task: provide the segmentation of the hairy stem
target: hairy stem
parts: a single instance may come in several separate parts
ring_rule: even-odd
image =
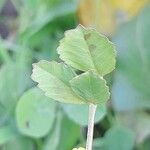
[[[88,126],[87,139],[86,146],[86,150],[92,150],[93,137],[94,125],[94,121],[96,109],[97,106],[93,104],[89,104],[89,115]]]

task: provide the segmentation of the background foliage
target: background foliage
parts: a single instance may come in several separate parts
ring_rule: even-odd
[[[32,63],[37,62],[42,59],[49,60],[59,60],[56,50],[60,39],[63,37],[64,31],[76,27],[77,24],[81,23],[85,26],[90,26],[94,27],[100,32],[105,34],[114,42],[117,49],[117,68],[112,74],[106,77],[111,87],[111,92],[112,96],[106,109],[104,106],[98,107],[95,122],[94,144],[93,150],[150,150],[150,118],[149,114],[150,104],[150,42],[150,4],[148,0],[139,1],[135,0],[85,0],[54,0],[1,0],[0,3],[0,95],[0,150],[71,150],[73,147],[81,145],[83,147],[85,144],[87,126],[87,116],[88,108],[84,105],[69,105],[57,103],[44,96],[42,92],[36,88],[30,76],[31,75]]]

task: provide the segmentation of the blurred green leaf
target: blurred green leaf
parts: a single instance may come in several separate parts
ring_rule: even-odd
[[[0,125],[4,123],[7,119],[14,106],[14,104],[16,101],[16,91],[14,87],[16,84],[15,85],[14,75],[12,71],[12,67],[11,67],[7,65],[3,66],[2,66],[0,70],[0,80],[1,78],[0,87],[0,94],[1,92],[0,101]],[[6,85],[6,81],[8,82]]]
[[[104,146],[104,140],[105,142],[104,138],[97,138],[93,140],[93,150],[106,150]]]
[[[66,62],[68,64],[75,68],[83,71],[94,70],[102,76],[111,72],[115,67],[115,50],[114,46],[105,36],[101,35],[93,29],[87,29],[80,25],[76,28],[77,29],[69,30],[65,33],[65,37],[60,41],[60,45],[57,50],[58,50],[58,54],[60,54],[60,58]]]
[[[135,114],[136,119],[135,120],[134,125],[135,123],[134,129],[132,126],[132,130],[135,132],[136,136],[136,139],[138,143],[144,141],[144,139],[148,137],[149,135],[150,137],[150,117],[148,113],[142,112],[141,113]],[[141,136],[138,136],[139,135]]]
[[[74,13],[76,9],[76,6],[74,2],[72,1],[65,1],[62,3],[58,3],[57,5],[53,5],[53,7],[48,7],[48,4],[47,6],[43,3],[45,5],[41,5],[40,10],[38,10],[40,5],[38,5],[37,10],[35,13],[35,17],[34,17],[32,22],[28,23],[30,20],[29,21],[25,20],[23,22],[21,21],[22,23],[26,21],[26,28],[23,24],[19,27],[23,27],[24,28],[19,30],[21,30],[22,37],[23,35],[24,40],[29,40],[32,36],[36,34],[41,30],[49,23],[53,22],[54,20],[70,14]],[[23,17],[20,18],[23,19]],[[24,11],[23,14],[24,16]]]
[[[106,150],[129,150],[133,149],[134,143],[135,138],[133,132],[130,130],[124,127],[118,126],[114,126],[116,127],[113,127],[109,130],[107,132],[105,136],[105,144],[104,144],[106,148]]]
[[[0,12],[4,4],[5,0],[1,0],[0,3]]]
[[[34,146],[32,140],[25,137],[17,136],[19,137],[13,138],[14,139],[5,144],[2,148],[2,150],[33,150],[34,148]]]
[[[35,59],[40,60],[44,60],[42,59],[47,60],[57,60],[58,58],[58,56],[56,52],[57,44],[58,44],[57,41],[59,41],[58,37],[54,36],[42,38],[45,40],[42,41],[40,40],[41,36],[39,36],[39,40],[42,42],[39,42],[39,45],[35,45],[41,50],[39,51],[37,51],[34,55]],[[47,44],[48,43],[50,44]]]
[[[16,134],[12,127],[10,126],[2,126],[4,127],[0,127],[0,145],[1,145],[13,139],[16,135]]]
[[[88,122],[88,105],[77,105],[67,104],[69,105],[62,104],[63,109],[68,117],[76,123],[83,126],[87,126]],[[105,115],[106,113],[106,107],[103,103],[103,105],[98,106],[96,112],[95,119],[95,123],[99,122]]]
[[[114,82],[112,91],[113,101],[113,105],[115,109],[115,110],[120,111],[131,111],[132,109],[139,108],[150,108],[149,102],[141,93],[136,90],[135,86],[133,86],[131,82],[123,74],[118,71],[117,73],[116,71]]]
[[[150,5],[148,5],[134,20],[126,24],[123,24],[121,28],[119,30],[114,38],[114,40],[116,43],[118,50],[118,62],[117,71],[113,88],[113,104],[116,110],[122,111],[123,110],[137,109],[146,108],[150,108],[150,103],[149,99],[150,95],[149,89],[150,85],[150,50],[149,52],[150,46],[149,42],[150,34],[149,29],[150,21],[149,16],[150,18]]]
[[[19,67],[17,63],[8,63],[1,66],[0,71],[0,80],[1,78],[0,85],[0,94],[1,92],[0,101],[0,124],[3,124],[7,119],[13,112],[17,102],[19,96],[23,93],[25,89],[28,85],[29,83],[27,78],[27,74],[28,70],[25,70],[24,67],[20,68]],[[24,82],[25,81],[27,82]]]
[[[3,42],[3,41],[4,40],[0,39],[0,60],[1,60],[6,63],[10,62],[11,60],[11,59],[9,55],[8,50],[4,47]]]
[[[118,113],[117,116],[118,121],[125,126],[129,128],[135,133],[136,137],[136,143],[141,143],[144,139],[150,135],[150,117],[148,113],[141,111],[142,112],[136,111],[137,112],[128,111],[130,112],[122,113]]]
[[[60,140],[59,146],[57,150],[71,150],[78,141],[80,134],[80,127],[72,122],[71,120],[64,116],[61,124]]]
[[[72,90],[70,86],[69,81],[70,80],[76,75],[71,68],[62,63],[53,62],[41,61],[40,62],[33,65],[33,70],[32,79],[40,84],[37,85],[45,92],[45,95],[57,101],[68,103],[72,103],[79,104],[83,103],[83,102]]]
[[[33,88],[23,94],[23,95],[20,99],[17,105],[16,111],[16,115],[17,123],[19,130],[24,134],[33,137],[40,137],[44,136],[48,133],[52,126],[55,116],[55,103],[46,97],[44,95],[39,89],[35,88]]]
[[[138,144],[138,149],[141,150],[149,150],[150,146],[150,136],[148,137],[139,145]]]
[[[55,123],[56,123],[53,130],[49,135],[47,138],[45,144],[44,142],[44,146],[43,150],[49,150],[51,148],[53,150],[68,150],[72,149],[73,146],[77,144],[75,143],[78,141],[80,134],[80,128],[79,126],[75,124],[70,120],[59,110],[57,112],[57,118]]]
[[[116,125],[116,126],[111,127],[106,133],[104,137],[105,138],[98,138],[94,140],[93,149],[96,150],[101,150],[99,149],[106,150],[132,150],[134,146],[135,138],[133,132],[127,128],[124,128],[126,127]]]
[[[78,95],[84,99],[84,101],[88,103],[99,104],[99,105],[102,104],[108,100],[110,96],[109,89],[107,85],[106,86],[106,81],[97,74],[91,71],[89,71],[77,76],[70,81],[71,86],[74,92]]]
[[[58,150],[58,148],[60,140],[60,134],[62,126],[61,125],[63,116],[61,112],[58,110],[57,113],[56,117],[57,116],[55,124],[53,127],[53,129],[46,138],[46,139],[43,146],[42,150],[49,150],[51,148],[53,150]]]

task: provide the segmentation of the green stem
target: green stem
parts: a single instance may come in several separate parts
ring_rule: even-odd
[[[96,109],[97,106],[91,103],[90,105],[89,103],[89,115],[88,126],[87,139],[86,146],[86,150],[92,150],[93,137],[94,125],[94,121]]]

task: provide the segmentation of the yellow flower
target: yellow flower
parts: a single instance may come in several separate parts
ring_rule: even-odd
[[[99,31],[106,34],[111,35],[115,30],[117,26],[118,22],[118,21],[121,17],[121,21],[128,21],[138,14],[138,12],[150,1],[148,0],[80,0],[79,2],[78,9],[78,13],[79,21],[82,25],[86,26],[90,26],[94,27]]]
[[[84,150],[86,149],[81,147],[79,148],[74,148],[71,150]]]

